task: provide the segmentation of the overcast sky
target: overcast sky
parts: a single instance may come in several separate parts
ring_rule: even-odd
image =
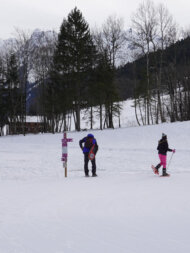
[[[64,17],[67,17],[68,13],[76,6],[81,10],[84,17],[89,24],[91,28],[95,26],[100,26],[104,23],[108,16],[113,14],[123,18],[125,23],[125,28],[130,27],[130,21],[132,13],[135,12],[139,5],[144,0],[0,0],[0,38],[3,39],[14,37],[15,28],[32,31],[37,28],[44,30],[55,30],[58,32],[61,24]],[[164,3],[179,25],[187,29],[190,25],[190,0],[152,0],[156,3]]]

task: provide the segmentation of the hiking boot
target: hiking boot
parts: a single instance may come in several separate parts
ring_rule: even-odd
[[[163,171],[162,176],[168,176],[170,175],[166,172],[166,168],[163,168]]]
[[[93,176],[91,177],[97,177],[97,174],[95,173],[91,175]]]
[[[166,172],[161,175],[163,176],[169,176],[171,175]]]

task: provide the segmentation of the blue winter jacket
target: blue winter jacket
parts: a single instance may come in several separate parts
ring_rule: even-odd
[[[83,153],[89,153],[90,150],[93,145],[95,144],[95,153],[97,153],[98,149],[97,141],[96,140],[92,134],[88,134],[88,135],[79,141],[79,145],[80,147],[83,151]],[[84,146],[83,144],[84,142]]]

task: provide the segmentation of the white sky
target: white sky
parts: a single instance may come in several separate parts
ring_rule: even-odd
[[[144,0],[0,0],[0,38],[3,39],[14,37],[15,27],[24,30],[33,30],[37,28],[44,30],[53,30],[59,31],[60,26],[64,17],[67,17],[68,13],[76,6],[81,10],[84,17],[89,24],[91,28],[95,26],[101,26],[107,18],[110,15],[114,14],[124,19],[126,28],[130,26],[130,22],[132,13],[135,12],[138,6]],[[185,28],[190,27],[190,0],[152,0],[156,3],[164,3],[179,25]]]

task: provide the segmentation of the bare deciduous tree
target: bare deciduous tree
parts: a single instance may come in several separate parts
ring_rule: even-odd
[[[107,51],[110,59],[111,65],[112,63],[113,68],[115,68],[122,58],[122,49],[126,42],[126,35],[124,31],[124,23],[123,19],[119,18],[118,18],[114,15],[110,16],[109,16],[106,21],[103,25],[103,28],[102,33],[104,49],[106,48]]]
[[[35,83],[37,84],[39,88],[38,101],[39,101],[38,106],[38,113],[42,116],[42,120],[44,127],[43,127],[44,132],[46,132],[48,128],[46,111],[45,110],[45,99],[46,87],[47,81],[49,77],[49,73],[53,62],[53,58],[57,39],[57,37],[56,33],[52,31],[53,32],[40,32],[36,39],[36,45],[37,46],[33,47],[32,54],[32,73],[35,79]],[[55,114],[54,116],[51,123],[50,123],[52,127],[52,131],[54,131],[54,127],[58,129],[60,118],[56,119]],[[53,123],[52,122],[55,122],[55,124]]]
[[[21,113],[20,118],[22,126],[22,131],[25,136],[26,112],[27,114],[26,107],[27,85],[28,78],[30,69],[31,69],[31,65],[32,61],[30,59],[31,55],[30,48],[30,42],[31,32],[27,32],[19,29],[16,29],[15,50],[17,53],[18,62],[19,62],[18,66],[21,74],[19,76],[19,82],[22,96],[21,97]]]
[[[157,14],[154,3],[153,2],[148,0],[147,2],[143,2],[139,7],[132,17],[132,27],[135,34],[136,35],[132,38],[135,38],[133,42],[135,47],[140,48],[141,48],[143,54],[146,55],[146,85],[145,108],[145,113],[146,117],[145,122],[147,122],[147,124],[150,124],[151,104],[150,82],[150,63],[149,56],[151,51],[151,47],[153,47],[152,40],[153,42],[157,34]]]

